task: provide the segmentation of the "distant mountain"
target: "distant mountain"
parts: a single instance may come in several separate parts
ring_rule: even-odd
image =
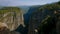
[[[30,9],[36,7],[34,8],[39,7],[41,6],[39,5],[35,5],[31,6],[19,6],[25,15]]]
[[[19,6],[23,12],[23,14],[27,13],[30,7],[31,6]]]

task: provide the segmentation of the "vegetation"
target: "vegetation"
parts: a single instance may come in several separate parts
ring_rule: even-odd
[[[37,27],[39,23],[40,26],[37,28],[39,33],[40,34],[57,34],[56,31],[56,24],[57,20],[56,17],[57,19],[57,14],[54,14],[55,11],[59,12],[57,11],[60,10],[60,0],[59,2],[50,4],[47,4],[40,7],[35,7],[38,9],[34,10],[34,11],[31,15],[30,19],[31,19],[30,23],[34,23],[32,24],[35,28],[35,24]],[[38,23],[38,24],[37,25],[37,23]]]
[[[19,12],[20,10],[20,8],[16,7],[4,7],[0,9],[0,14],[6,13],[9,12],[14,12],[12,11]]]
[[[40,10],[44,9],[42,10],[46,9],[51,10],[60,9],[60,0],[59,2],[51,4],[47,4],[42,6],[42,7],[39,8],[39,10]]]
[[[47,17],[47,18],[42,20],[41,24],[41,23],[39,28],[41,28],[39,29],[40,31],[39,30],[40,34],[57,34],[57,32],[56,32],[56,23],[55,22],[57,22],[57,19],[56,19],[57,18],[57,15],[54,16],[53,14],[54,17],[50,16],[50,18]],[[45,5],[38,9],[41,11],[41,9],[46,10],[47,9],[48,11],[53,11],[54,12],[54,11],[60,10],[60,2],[54,3],[53,4],[47,4],[47,5]],[[56,18],[54,18],[56,16]],[[42,33],[42,32],[44,32]],[[48,19],[47,19],[48,18]],[[50,32],[50,33],[49,33]]]

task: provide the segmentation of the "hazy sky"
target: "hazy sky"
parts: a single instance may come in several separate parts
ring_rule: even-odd
[[[0,0],[0,6],[17,6],[28,5],[41,5],[49,3],[56,2],[60,0]]]

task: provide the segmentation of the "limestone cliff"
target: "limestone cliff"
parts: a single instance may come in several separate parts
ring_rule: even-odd
[[[24,27],[24,23],[22,22],[24,22],[22,10],[20,8],[16,7],[2,7],[4,8],[0,9],[0,22],[5,23],[7,24],[10,30],[13,30],[16,29],[21,23]]]

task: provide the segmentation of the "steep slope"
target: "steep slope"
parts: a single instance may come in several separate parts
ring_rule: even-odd
[[[51,22],[46,23],[45,20],[47,20],[48,18],[50,18],[50,17],[55,17],[56,12],[58,12],[60,10],[60,2],[57,2],[57,3],[47,4],[40,7],[37,7],[37,9],[34,10],[32,9],[33,10],[33,13],[32,14],[31,13],[29,18],[29,22],[28,23],[29,23],[29,34],[35,34],[36,32],[35,32],[35,29],[38,29],[39,25],[41,25],[41,23],[44,24],[44,25],[47,24],[47,25],[50,24]],[[45,29],[44,28],[42,30]],[[46,34],[45,32],[44,34]],[[51,26],[51,25],[48,25]],[[53,25],[53,26],[55,26]],[[43,22],[44,22],[44,23]],[[53,23],[54,24],[54,23]],[[43,26],[44,27],[44,26]],[[51,27],[52,28],[52,27]],[[34,32],[35,32],[35,33]],[[42,32],[41,33],[42,33]]]
[[[41,5],[37,6],[30,6],[30,7],[27,13],[24,14],[24,21],[27,26],[30,18],[30,15],[37,10],[37,8],[41,7],[39,6]]]
[[[15,30],[20,24],[24,25],[23,21],[24,19],[23,18],[23,14],[20,8],[16,7],[4,7],[0,9],[0,16],[1,14],[0,22],[6,23],[8,26],[10,30]]]

